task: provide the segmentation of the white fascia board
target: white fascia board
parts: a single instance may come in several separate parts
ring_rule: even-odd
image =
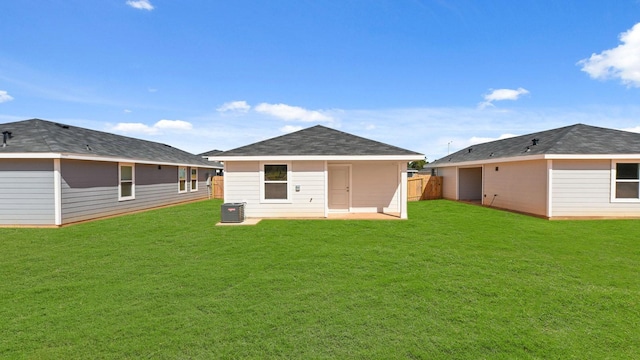
[[[424,160],[424,155],[420,154],[418,155],[365,155],[361,156],[345,155],[319,155],[289,156],[223,156],[217,157],[215,156],[209,157],[209,161],[217,161],[221,162],[232,161],[309,161],[382,161],[386,160],[391,161],[405,161]]]
[[[565,154],[551,154],[545,156],[545,159],[558,160],[570,159],[581,160],[591,160],[614,159],[640,159],[640,154]]]
[[[186,163],[180,163],[156,161],[144,160],[132,158],[109,157],[101,156],[82,155],[58,153],[8,153],[6,154],[0,154],[0,159],[64,159],[75,160],[96,161],[119,162],[156,165],[177,166],[183,166],[203,168],[209,168],[222,169],[222,167],[214,165],[210,165]]]
[[[511,162],[541,160],[591,160],[614,159],[640,159],[640,154],[541,154],[539,155],[519,156],[513,157],[495,158],[472,161],[433,164],[433,168],[454,166],[463,167],[476,166],[486,164]]]
[[[0,155],[0,159],[57,159],[61,158],[61,153],[2,153]]]

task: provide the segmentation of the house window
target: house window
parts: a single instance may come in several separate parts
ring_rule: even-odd
[[[191,191],[197,191],[198,189],[198,169],[196,168],[191,168],[190,171]]]
[[[615,180],[615,199],[621,200],[627,199],[627,200],[631,199],[636,200],[640,199],[640,167],[638,163],[621,163],[616,163]]]
[[[187,191],[187,168],[185,167],[179,167],[178,170],[179,189],[179,193],[183,193]]]
[[[119,166],[119,201],[135,199],[135,171],[134,164],[130,164],[120,163]]]
[[[267,201],[282,202],[289,200],[289,196],[290,164],[263,164],[262,173],[262,199]]]

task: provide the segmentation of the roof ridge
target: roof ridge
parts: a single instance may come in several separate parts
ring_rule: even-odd
[[[554,143],[547,148],[547,151],[550,151],[556,148],[562,140],[567,139],[568,136],[574,132],[575,132],[577,127],[580,126],[586,126],[583,124],[579,123],[567,126],[549,130],[545,131],[550,132],[555,131],[556,133],[560,133],[560,135],[554,142]]]
[[[318,124],[307,128],[263,140],[250,144],[231,149],[213,156],[244,156],[273,155],[291,156],[304,155],[393,155],[417,155],[418,153],[379,141],[370,139]]]
[[[25,120],[25,122],[32,121],[39,137],[41,137],[44,144],[48,147],[51,152],[55,152],[54,151],[49,141],[49,137],[47,136],[49,132],[47,130],[40,126],[41,123],[48,122],[48,121],[37,118],[34,118],[30,120]]]

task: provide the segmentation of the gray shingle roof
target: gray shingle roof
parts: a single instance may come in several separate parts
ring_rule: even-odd
[[[208,151],[198,154],[198,156],[204,157],[216,155],[221,153],[224,151],[215,149],[213,150]]]
[[[609,154],[640,154],[640,134],[636,133],[580,124],[573,125],[535,133],[484,143],[471,146],[430,163],[430,167],[440,166],[453,163],[523,156],[529,156],[547,154],[580,155]]]
[[[350,134],[318,125],[312,127],[231,150],[215,155],[216,156],[322,156],[340,155],[351,156],[384,155],[401,155],[414,156],[422,154]]]
[[[10,131],[12,133],[5,148],[0,143],[0,154],[5,153],[57,153],[111,157],[167,163],[199,165],[206,167],[222,168],[221,164],[207,161],[201,157],[164,144],[78,127],[60,124],[39,119],[33,119],[10,123],[0,124],[0,132]]]

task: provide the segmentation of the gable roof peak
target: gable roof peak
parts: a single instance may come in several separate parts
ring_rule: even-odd
[[[214,156],[226,157],[231,156],[235,157],[250,156],[358,156],[383,155],[406,155],[415,157],[422,154],[348,133],[318,124],[307,128],[230,150]]]

